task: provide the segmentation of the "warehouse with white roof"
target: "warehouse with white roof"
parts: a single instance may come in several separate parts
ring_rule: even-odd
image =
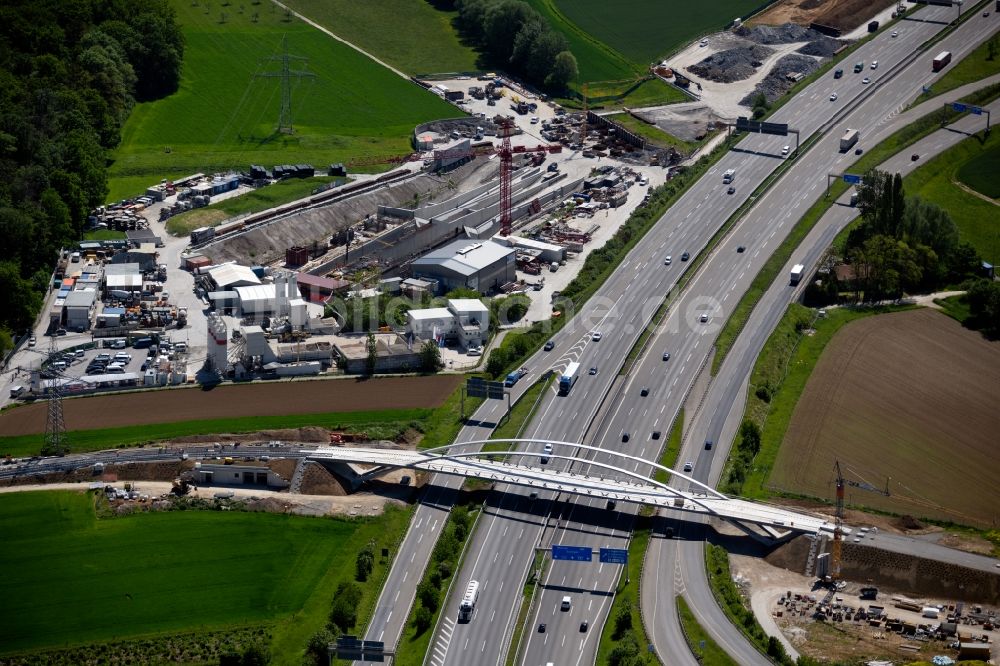
[[[437,281],[439,293],[446,293],[455,289],[464,288],[473,289],[483,293],[498,292],[503,285],[516,281],[516,254],[514,249],[491,241],[458,240],[432,251],[413,261],[411,267],[412,277]]]

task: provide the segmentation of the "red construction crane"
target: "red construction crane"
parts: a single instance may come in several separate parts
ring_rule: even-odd
[[[523,153],[560,153],[563,145],[555,144],[547,146],[540,144],[534,147],[522,146],[512,146],[510,139],[515,126],[511,118],[499,118],[494,121],[500,129],[501,143],[499,147],[481,144],[435,151],[434,155],[436,160],[456,159],[495,154],[500,157],[500,236],[510,236],[512,226],[511,205],[511,176],[513,169],[513,155]]]

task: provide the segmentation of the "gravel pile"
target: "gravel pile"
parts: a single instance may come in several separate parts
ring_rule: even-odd
[[[797,50],[796,52],[805,55],[827,58],[832,57],[835,53],[844,43],[832,37],[824,35],[819,35],[818,37]]]
[[[729,83],[745,79],[751,76],[761,64],[774,51],[764,46],[756,45],[752,46],[735,48],[715,53],[696,64],[688,68],[691,73],[708,80],[723,83]]]
[[[763,93],[769,103],[775,101],[795,84],[787,79],[787,75],[796,72],[808,75],[820,67],[820,62],[811,57],[794,54],[790,54],[780,59],[775,65],[770,72],[752,92],[740,100],[739,104],[747,107],[751,106],[753,100],[758,94]]]
[[[732,31],[737,35],[760,44],[781,44],[811,41],[822,35],[818,32],[796,24],[788,23],[779,26],[757,25],[752,27],[742,26]]]

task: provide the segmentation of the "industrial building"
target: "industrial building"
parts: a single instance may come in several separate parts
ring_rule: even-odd
[[[219,485],[246,485],[265,486],[273,488],[287,488],[291,483],[264,465],[238,464],[216,464],[196,463],[195,470],[199,483]]]
[[[421,341],[432,340],[441,343],[448,341],[457,343],[464,349],[482,346],[488,337],[489,325],[489,308],[478,299],[449,299],[447,307],[410,310],[407,314],[406,332]]]
[[[261,281],[259,277],[251,268],[234,263],[227,263],[208,269],[207,274],[214,291],[222,291],[231,290],[237,287],[260,285]]]
[[[421,364],[419,346],[410,343],[396,333],[379,333],[375,335],[376,345],[375,373],[398,372],[412,372],[418,370]],[[347,374],[368,374],[368,364],[367,335],[358,335],[345,342],[339,342],[334,345],[335,358],[339,367]]]
[[[106,295],[112,292],[127,292],[131,294],[135,294],[141,291],[143,283],[142,269],[138,263],[131,263],[115,264],[111,263],[104,266],[104,287]]]
[[[80,331],[89,329],[91,324],[91,318],[97,298],[97,292],[92,290],[74,290],[67,295],[64,302],[65,325],[68,329]]]
[[[411,263],[411,273],[417,278],[434,280],[438,281],[438,294],[461,288],[468,288],[484,293],[492,293],[500,290],[502,286],[516,281],[516,261],[514,249],[491,241],[482,241],[458,240],[431,251]]]

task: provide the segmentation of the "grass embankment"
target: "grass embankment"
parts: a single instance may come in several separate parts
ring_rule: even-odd
[[[629,543],[627,569],[629,582],[625,582],[625,572],[624,568],[608,616],[608,620],[603,627],[596,660],[597,664],[620,663],[622,658],[632,658],[631,664],[653,664],[657,661],[648,655],[645,648],[650,642],[642,622],[639,585],[641,578],[642,568],[649,542],[651,531],[646,518],[640,516],[636,518],[635,528]]]
[[[330,30],[339,37],[359,47],[395,68],[412,75],[451,72],[470,72],[478,69],[476,51],[463,43],[453,26],[458,11],[441,10],[431,2],[414,2],[410,0],[383,0],[373,3],[359,3],[353,0],[285,0],[284,4]]]
[[[733,661],[700,625],[683,597],[678,595],[676,599],[677,610],[683,633],[693,653],[701,664],[708,666],[737,666],[737,662]]]
[[[965,294],[941,299],[935,299],[934,303],[941,307],[943,313],[954,319],[964,325],[967,320],[971,317],[971,311]]]
[[[904,179],[904,187],[907,194],[936,204],[947,211],[958,227],[960,240],[971,243],[984,258],[1000,260],[1000,236],[997,232],[996,220],[1000,218],[1000,203],[996,199],[1000,194],[1000,187],[997,183],[997,175],[1000,171],[1000,132],[994,132],[982,142],[978,136],[967,138],[958,144],[929,160]]]
[[[487,368],[496,367],[493,377],[501,377],[519,366],[571,319],[565,313],[579,313],[586,302],[614,272],[632,249],[679,198],[713,165],[725,154],[727,147],[720,146],[662,186],[650,190],[650,201],[648,205],[637,209],[606,244],[588,255],[578,275],[568,284],[552,307],[564,313],[560,318],[537,323],[517,335],[507,334],[498,349],[491,352]],[[493,354],[498,354],[498,361],[494,362]]]
[[[724,325],[716,341],[716,353],[713,359],[711,375],[715,375],[759,300],[776,279],[796,248],[837,199],[848,190],[848,184],[838,180],[830,186],[830,196],[814,203],[797,223],[760,270]],[[882,142],[868,150],[850,169],[850,173],[862,174],[878,166],[889,158],[928,135],[940,129],[942,122],[953,122],[960,114],[939,110],[923,117],[892,134]],[[993,99],[1000,93],[1000,85],[985,88],[962,99],[969,104],[980,104]]]
[[[492,439],[515,439],[521,436],[525,427],[532,419],[541,403],[541,399],[555,380],[555,373],[546,378],[540,379],[527,390],[513,405],[509,414],[492,433]],[[483,451],[506,451],[511,449],[511,443],[497,443],[483,446]]]
[[[725,477],[731,492],[737,492],[746,497],[763,499],[771,495],[766,485],[796,405],[823,350],[839,329],[852,321],[875,314],[900,311],[909,307],[861,308],[828,308],[826,318],[813,318],[813,310],[793,303],[770,337],[759,355],[750,378],[745,416],[760,429],[760,448],[756,456],[747,460],[741,474],[733,478],[734,465],[740,460],[739,455],[732,458]],[[809,335],[804,332],[811,322],[813,330]],[[735,443],[738,451],[742,437]]]
[[[422,421],[422,428],[423,436],[419,444],[420,448],[432,448],[447,445],[453,443],[467,416],[473,413],[485,401],[481,398],[475,398],[463,397],[464,386],[459,386],[447,399],[442,405],[432,410]],[[464,417],[462,412],[464,403]]]
[[[662,466],[673,469],[679,455],[682,441],[684,417],[684,410],[680,409],[678,414],[670,431],[664,448],[658,462]],[[667,472],[657,469],[653,475],[653,479],[661,483],[665,483],[669,480]]]
[[[720,546],[706,544],[705,556],[709,581],[719,605],[733,624],[760,650],[766,654],[775,663],[785,666],[794,666],[795,662],[788,656],[781,642],[775,637],[768,636],[757,620],[753,612],[745,602],[740,590],[732,579],[727,551]]]
[[[380,547],[394,547],[406,526],[410,512],[391,508],[381,517],[350,520],[235,511],[224,512],[196,510],[152,512],[117,518],[97,518],[93,495],[67,492],[29,492],[0,495],[0,527],[5,535],[5,546],[0,552],[0,563],[7,574],[5,602],[0,610],[0,644],[4,653],[96,644],[114,640],[192,632],[188,642],[197,647],[202,633],[266,625],[275,664],[299,664],[309,636],[325,625],[334,591],[340,582],[353,579],[355,554],[371,541]],[[81,663],[84,655],[109,655],[108,646],[92,645],[70,655],[69,662]],[[378,592],[376,583],[367,585],[358,617],[367,615]],[[370,581],[377,583],[386,564],[377,563]]]
[[[194,229],[206,226],[216,226],[225,220],[235,216],[254,213],[309,196],[318,188],[335,181],[346,182],[342,177],[321,176],[305,179],[288,179],[260,188],[239,196],[227,199],[211,205],[175,215],[166,222],[167,232],[175,236],[187,235]]]
[[[439,412],[447,408],[446,404],[436,409],[391,410],[364,412],[343,412],[297,415],[247,417],[167,423],[104,429],[67,431],[65,438],[71,452],[77,453],[113,448],[124,448],[193,435],[212,433],[246,433],[264,430],[317,426],[335,430],[347,430],[353,432],[366,432],[371,439],[397,439],[407,428],[414,428],[436,438],[444,437],[448,431]],[[0,452],[16,456],[36,455],[42,446],[43,434],[0,438]]]
[[[931,84],[929,93],[921,93],[911,106],[921,103],[967,84],[976,82],[996,74],[1000,73],[1000,56],[989,59],[989,39],[976,48],[967,56],[957,63],[935,83]],[[994,48],[1000,51],[1000,36],[993,34]],[[933,54],[927,51],[926,56],[933,59]],[[978,16],[977,12],[965,12],[970,15]]]
[[[690,154],[710,137],[706,137],[702,142],[691,142],[680,139],[660,129],[656,126],[643,121],[628,113],[610,114],[609,119],[613,120],[635,134],[645,139],[648,143],[661,148],[674,148],[685,154]]]
[[[397,655],[394,662],[397,666],[418,666],[423,663],[439,616],[447,599],[446,595],[452,582],[452,576],[461,570],[462,556],[480,513],[476,505],[476,517],[472,516],[468,505],[456,504],[442,529],[442,533],[434,549],[431,560],[416,591],[416,597],[397,648]]]
[[[460,115],[454,107],[303,21],[288,17],[274,5],[257,5],[217,7],[175,0],[171,3],[186,40],[179,91],[163,99],[136,105],[123,128],[122,139],[109,172],[109,201],[135,195],[160,179],[246,168],[251,164],[308,163],[322,165],[363,156],[386,156],[410,153],[413,126],[432,119]],[[279,72],[284,40],[289,54],[309,59],[295,62],[293,69],[312,72],[316,77],[294,79],[291,88],[294,134],[276,133],[280,102],[280,80],[257,75]]]

